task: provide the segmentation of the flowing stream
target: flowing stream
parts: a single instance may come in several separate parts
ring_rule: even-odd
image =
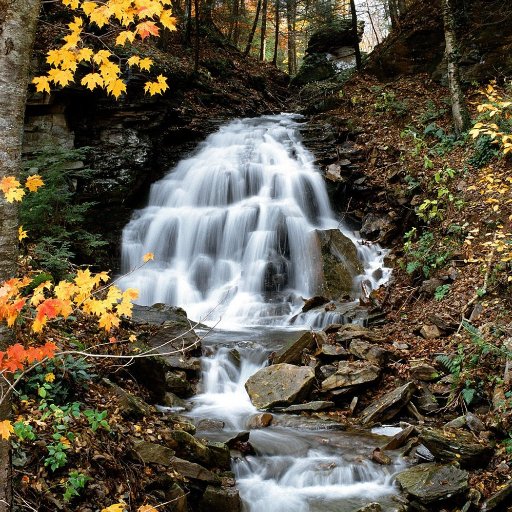
[[[297,116],[279,115],[231,122],[206,139],[193,155],[183,160],[164,179],[152,185],[148,206],[135,214],[123,232],[121,286],[139,288],[139,303],[146,305],[160,302],[183,307],[191,319],[216,326],[203,342],[211,355],[203,357],[202,393],[194,397],[191,417],[220,420],[224,425],[223,431],[207,427],[199,434],[221,441],[251,427],[251,417],[257,413],[244,388],[247,379],[266,364],[268,354],[299,335],[298,330],[344,319],[332,315],[300,314],[305,299],[314,295],[322,282],[315,262],[320,261],[317,229],[338,229],[355,243],[365,272],[354,279],[353,300],[357,299],[363,280],[370,289],[387,281],[390,272],[383,265],[384,253],[378,246],[360,243],[356,234],[336,219],[331,209],[323,180],[313,164],[313,157],[300,142]],[[402,464],[396,460],[388,467],[373,464],[367,457],[384,439],[367,432],[341,432],[335,422],[275,413],[271,428],[251,429],[250,440],[257,454],[234,459],[233,468],[246,512],[350,512],[372,501],[378,501],[392,510],[393,474]],[[154,260],[140,268],[143,255],[149,251],[155,254]]]

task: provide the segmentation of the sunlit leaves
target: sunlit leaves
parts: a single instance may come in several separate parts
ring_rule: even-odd
[[[166,91],[168,87],[166,79],[162,74],[157,77],[157,81],[152,82],[150,81],[145,84],[144,88],[146,93],[149,93],[150,95],[161,94]]]
[[[103,87],[104,83],[103,79],[99,73],[89,73],[82,78],[81,83],[83,85],[87,87],[88,89],[93,90],[98,86],[99,87]]]
[[[112,505],[111,505],[108,507],[101,510],[101,512],[124,512],[126,509],[126,505],[123,503],[117,503]]]
[[[143,257],[143,262],[145,263],[149,261],[154,259],[154,254],[150,252],[147,252]]]
[[[32,175],[28,177],[26,181],[25,186],[30,192],[35,192],[41,187],[45,184],[44,183],[41,176],[39,175]]]
[[[25,231],[22,226],[19,226],[18,231],[18,239],[20,242],[24,239],[28,237],[26,229]]]
[[[155,36],[159,36],[159,29],[155,23],[150,21],[140,22],[136,27],[136,32],[143,40],[151,35]]]
[[[0,438],[5,439],[3,440],[8,440],[10,437],[14,432],[14,428],[10,421],[8,420],[2,420],[4,421],[0,421]]]
[[[21,183],[13,176],[8,176],[1,179],[0,182],[0,189],[3,193],[6,200],[11,203],[15,201],[21,201],[25,194],[25,190],[21,187]],[[39,188],[44,185],[44,183],[39,175],[32,175],[27,178],[25,186],[29,191],[34,192]]]

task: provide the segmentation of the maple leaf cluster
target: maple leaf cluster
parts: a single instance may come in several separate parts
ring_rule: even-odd
[[[93,69],[81,79],[81,84],[91,90],[99,86],[117,99],[121,94],[126,92],[126,84],[121,77],[122,70],[120,64],[124,64],[125,69],[136,66],[141,70],[149,71],[153,63],[151,59],[134,55],[125,60],[115,56],[111,51],[104,49],[97,51],[86,45],[87,34],[85,30],[88,24],[94,24],[100,29],[107,25],[118,31],[115,45],[123,46],[134,41],[136,37],[143,40],[150,36],[159,36],[160,29],[157,23],[170,30],[176,30],[176,21],[170,8],[171,0],[108,0],[104,2],[96,1],[62,0],[63,4],[77,12],[72,22],[68,24],[69,33],[64,37],[64,43],[61,47],[48,52],[46,61],[51,67],[47,74],[35,77],[33,81],[38,92],[51,92],[51,84],[65,87],[74,81],[75,74],[80,64],[89,64]],[[159,75],[156,80],[146,82],[145,91],[151,95],[164,93],[168,88],[166,77]]]
[[[26,193],[20,182],[13,176],[5,176],[0,181],[0,189],[9,203],[13,203],[15,201],[21,201]],[[26,180],[24,187],[31,192],[36,192],[44,183],[40,175],[31,175]]]
[[[39,362],[47,358],[50,359],[54,357],[57,347],[53,342],[50,341],[41,346],[25,348],[19,343],[9,346],[5,352],[0,351],[0,371],[14,372],[23,369],[26,364],[32,364],[36,362]]]

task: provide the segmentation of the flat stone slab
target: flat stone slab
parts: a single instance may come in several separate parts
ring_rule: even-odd
[[[324,410],[332,407],[335,405],[334,402],[328,401],[313,401],[308,403],[300,404],[295,404],[288,407],[280,411],[282,412],[290,413],[288,412],[319,411]]]
[[[366,426],[377,422],[390,420],[409,402],[416,388],[415,384],[413,382],[409,382],[378,399],[361,412],[360,419],[362,424]]]
[[[199,464],[195,463],[176,457],[171,457],[169,465],[180,474],[187,478],[211,484],[220,485],[220,479],[213,473]]]
[[[287,406],[302,400],[307,397],[312,388],[315,377],[314,370],[309,367],[301,367],[285,363],[281,363],[264,368],[260,370],[249,378],[245,385],[246,389],[253,404],[260,409],[269,409],[273,407],[283,406]]]
[[[321,345],[327,338],[324,332],[305,332],[300,338],[289,343],[275,354],[272,360],[273,364],[287,363],[292,364],[300,364],[302,359],[303,351],[306,350],[313,350],[317,345]]]
[[[380,376],[380,368],[367,362],[360,361],[352,362],[340,361],[338,364],[338,368],[335,373],[323,381],[321,385],[322,391],[327,391],[342,388],[348,388],[365,384],[368,384],[377,380]]]
[[[432,463],[425,463],[413,467],[397,475],[396,480],[404,491],[422,503],[426,505],[441,501],[463,493],[468,489],[468,472],[460,469],[452,465],[447,465]]]

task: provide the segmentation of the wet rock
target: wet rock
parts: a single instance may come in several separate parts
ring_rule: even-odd
[[[325,297],[319,296],[314,296],[314,297],[307,299],[304,304],[302,310],[303,313],[310,311],[310,310],[323,305],[329,302],[329,299]]]
[[[281,363],[264,368],[260,370],[249,378],[245,385],[246,389],[253,404],[260,409],[267,409],[278,406],[287,406],[297,401],[303,400],[309,393],[312,387],[314,380],[314,371],[308,367],[300,367],[285,363]]]
[[[381,449],[386,450],[394,450],[403,447],[411,436],[415,433],[416,429],[413,425],[409,425],[401,431],[394,435],[390,441]]]
[[[496,492],[489,498],[485,501],[481,509],[482,511],[489,512],[495,510],[497,510],[499,506],[510,504],[512,497],[512,480],[511,480],[503,486],[501,489]]]
[[[364,217],[360,233],[366,239],[374,241],[386,241],[396,229],[396,226],[393,220],[387,215],[383,216],[371,213]]]
[[[180,398],[173,393],[168,391],[164,395],[162,402],[162,405],[173,408],[177,408],[183,410],[187,410],[189,406],[186,401]]]
[[[211,454],[211,460],[213,465],[218,468],[225,470],[229,470],[231,466],[231,459],[230,450],[228,446],[224,443],[220,442],[208,441],[207,446]]]
[[[426,462],[434,462],[435,458],[435,456],[422,444],[418,444],[414,450],[413,454],[417,457],[419,461]]]
[[[282,412],[290,413],[291,412],[312,412],[324,410],[330,408],[334,406],[334,402],[328,401],[313,401],[308,403],[300,404],[296,404],[288,407],[282,410]]]
[[[329,230],[317,230],[319,246],[319,251],[321,254],[321,261],[311,261],[312,265],[317,265],[319,276],[319,284],[317,294],[324,296],[332,300],[341,300],[352,292],[354,278],[363,272],[362,265],[358,257],[356,246],[351,240],[336,229]]]
[[[234,436],[227,439],[226,439],[225,443],[229,448],[233,448],[234,445],[241,442],[248,442],[250,437],[250,432],[248,431],[243,431],[238,433]]]
[[[123,389],[109,380],[104,378],[102,382],[112,389],[119,401],[121,415],[127,418],[138,419],[148,416],[154,413],[154,408],[139,398]]]
[[[304,350],[311,351],[326,341],[326,335],[322,332],[313,332],[307,331],[300,338],[289,343],[275,354],[272,360],[273,364],[287,363],[292,364],[300,364],[302,361]]]
[[[178,369],[187,371],[198,375],[201,370],[201,363],[200,358],[194,357],[187,357],[183,355],[175,355],[171,356],[166,356],[165,359],[169,366],[174,369]]]
[[[338,363],[338,367],[336,372],[322,382],[321,387],[322,391],[327,391],[339,388],[350,388],[374,382],[380,377],[380,368],[369,363],[361,361],[351,362],[342,361]]]
[[[171,457],[169,465],[176,471],[186,478],[188,479],[197,480],[209,484],[220,485],[220,481],[219,477],[207,469],[200,465],[177,457]]]
[[[165,372],[165,381],[166,391],[169,391],[177,395],[182,397],[186,397],[191,396],[193,392],[192,387],[186,376],[184,372],[175,371]]]
[[[379,503],[375,502],[364,506],[364,507],[358,509],[354,512],[382,512],[382,507]]]
[[[195,438],[190,434],[181,430],[176,430],[171,433],[171,437],[174,441],[174,446],[172,446],[178,456],[198,463],[202,465],[209,466],[211,462],[211,453],[207,446]]]
[[[248,420],[246,426],[247,428],[252,429],[266,428],[272,423],[273,415],[269,413],[261,413],[251,416]]]
[[[410,374],[411,378],[415,380],[426,381],[431,381],[436,380],[440,376],[437,370],[432,366],[426,362],[422,361],[416,361],[411,364],[410,370]]]
[[[143,306],[135,304],[133,306],[131,321],[141,324],[161,325],[167,322],[174,322],[179,323],[188,328],[190,325],[188,320],[186,311],[182,308],[168,305],[161,303],[157,303],[150,306]]]
[[[204,418],[199,421],[196,425],[197,429],[203,431],[222,431],[225,425],[224,421],[218,419],[214,419]]]
[[[144,441],[134,441],[133,451],[137,458],[145,464],[159,464],[165,466],[171,466],[171,460],[175,453],[172,449],[158,444]]]
[[[379,421],[386,421],[392,419],[409,402],[416,388],[415,383],[409,382],[378,399],[361,413],[360,418],[363,425],[370,425]]]
[[[384,465],[388,465],[392,462],[390,457],[384,453],[383,452],[380,448],[375,448],[372,453],[371,460],[379,464]]]
[[[444,462],[448,462],[457,461],[463,468],[478,468],[486,466],[493,454],[493,450],[486,442],[476,439],[474,435],[466,431],[458,429],[445,429],[423,428],[418,439],[433,453],[437,460]]]
[[[468,473],[454,466],[431,463],[425,463],[413,467],[397,475],[396,480],[404,491],[424,505],[429,505],[465,493],[468,488]]]
[[[346,357],[350,354],[345,348],[338,344],[323,344],[319,351],[317,355],[325,357],[338,358]]]
[[[428,339],[435,339],[441,337],[442,334],[440,330],[436,325],[430,324],[424,324],[420,330],[420,334],[423,338]]]
[[[389,360],[390,352],[378,346],[359,339],[355,339],[350,342],[349,352],[353,355],[360,359],[364,359],[379,366],[385,366]]]
[[[191,421],[191,419],[185,416],[177,415],[173,415],[167,419],[172,423],[174,430],[182,430],[192,435],[196,434],[196,427]]]
[[[234,487],[220,487],[208,486],[205,491],[199,503],[199,512],[241,512],[242,508],[242,503],[240,499],[238,490]]]

